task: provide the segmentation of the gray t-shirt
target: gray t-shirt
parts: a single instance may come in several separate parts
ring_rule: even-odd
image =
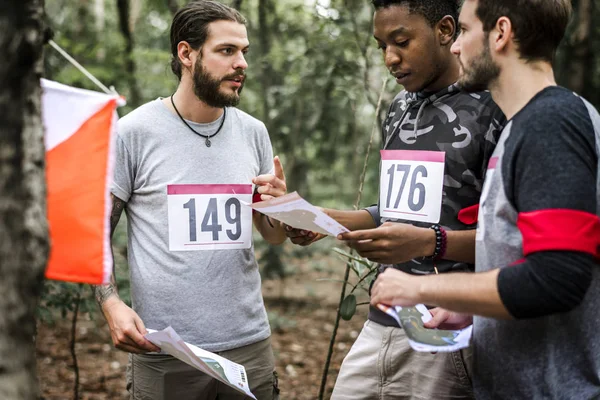
[[[235,108],[228,108],[222,129],[211,141],[212,147],[205,146],[205,139],[194,133],[158,99],[143,105],[118,121],[115,174],[112,194],[127,202],[126,209],[128,220],[128,251],[133,309],[138,313],[147,328],[162,329],[170,325],[187,341],[209,351],[222,351],[247,345],[269,338],[270,330],[261,293],[261,282],[253,246],[243,250],[169,251],[167,184],[250,184],[253,177],[273,171],[273,154],[267,130],[262,122]],[[206,135],[214,133],[222,121],[222,117],[216,121],[206,124],[188,123],[197,131]]]

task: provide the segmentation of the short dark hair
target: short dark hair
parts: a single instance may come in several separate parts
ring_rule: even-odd
[[[415,13],[422,16],[433,26],[446,16],[449,15],[453,18],[456,25],[458,22],[459,6],[458,4],[459,0],[372,0],[372,3],[376,10],[393,6],[407,6],[410,13]]]
[[[231,21],[246,25],[246,19],[236,10],[228,6],[212,0],[197,0],[191,2],[179,10],[178,10],[173,19],[170,30],[171,60],[171,68],[174,74],[180,79],[182,74],[182,66],[177,53],[177,46],[182,41],[187,41],[194,50],[198,50],[206,42],[209,32],[208,27],[211,22],[222,20]]]
[[[482,22],[484,32],[489,33],[496,25],[498,19],[504,16],[510,19],[514,33],[514,39],[517,43],[521,58],[530,61],[545,61],[552,62],[557,48],[563,37],[570,18],[572,9],[571,0],[478,0],[476,15]]]

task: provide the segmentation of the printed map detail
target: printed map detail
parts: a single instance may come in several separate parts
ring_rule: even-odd
[[[391,307],[381,304],[377,304],[378,308],[395,319],[404,330],[409,340],[409,343],[414,350],[422,352],[453,352],[468,347],[472,333],[472,325],[460,330],[452,330],[430,329],[424,327],[423,324],[432,318],[431,314],[422,303],[414,307]]]
[[[348,232],[346,228],[301,197],[297,192],[293,192],[280,197],[265,201],[254,203],[249,205],[255,210],[272,218],[280,221],[294,228],[315,232],[327,235],[336,236],[341,233]]]
[[[244,366],[233,362],[213,353],[203,350],[198,347],[183,341],[173,328],[170,326],[161,331],[156,331],[148,328],[148,334],[144,335],[148,340],[160,348],[162,352],[170,355],[218,380],[256,400],[256,398],[250,391],[246,372]]]

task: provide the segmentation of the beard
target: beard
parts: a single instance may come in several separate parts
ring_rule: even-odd
[[[487,38],[484,41],[484,47],[482,51],[471,63],[468,67],[461,63],[462,69],[463,71],[458,83],[462,90],[469,92],[477,92],[487,90],[499,76],[500,72],[500,67],[492,60],[489,44]]]
[[[202,101],[208,105],[216,108],[233,107],[238,105],[240,101],[240,95],[243,90],[244,81],[237,91],[230,94],[223,93],[221,89],[222,82],[241,76],[245,78],[245,73],[243,69],[238,69],[233,73],[220,78],[216,78],[207,71],[202,64],[199,56],[196,63],[193,76],[193,87],[195,95]]]

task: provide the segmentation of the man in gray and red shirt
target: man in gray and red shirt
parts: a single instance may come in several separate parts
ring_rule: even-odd
[[[372,302],[405,306],[422,303],[440,306],[428,327],[460,327],[470,323],[473,314],[474,384],[476,398],[485,399],[587,399],[600,397],[600,346],[596,339],[600,326],[597,312],[600,307],[600,178],[598,156],[600,152],[600,115],[588,102],[566,89],[556,86],[551,63],[569,20],[571,6],[569,0],[513,0],[509,1],[465,0],[459,20],[461,34],[452,48],[461,60],[461,87],[468,92],[489,88],[495,101],[509,119],[490,161],[481,198],[477,232],[476,257],[476,274],[415,277],[391,269],[380,276],[373,289]]]

